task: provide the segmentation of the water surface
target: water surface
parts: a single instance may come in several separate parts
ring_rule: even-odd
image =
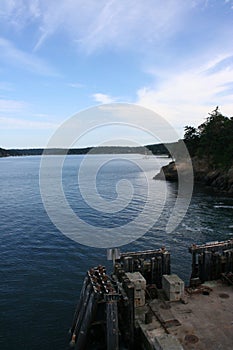
[[[85,272],[90,267],[99,263],[111,266],[106,260],[106,250],[87,247],[71,240],[59,232],[50,220],[42,204],[39,187],[39,173],[40,157],[0,158],[0,213],[1,217],[0,226],[0,271],[1,275],[0,294],[0,348],[4,350],[47,350],[68,349],[68,332]],[[167,192],[166,203],[159,221],[142,238],[120,249],[124,251],[155,249],[164,245],[172,252],[172,272],[177,273],[187,282],[190,274],[190,256],[187,248],[193,243],[204,243],[208,241],[223,240],[230,238],[233,232],[233,199],[211,193],[200,187],[195,189],[190,207],[183,221],[172,234],[166,234],[164,228],[173,207],[177,192],[177,184],[167,183],[166,188]],[[102,197],[108,200],[116,198],[117,194],[115,184],[124,177],[136,187],[135,197],[128,208],[119,215],[111,218],[108,214],[100,216],[98,212],[93,210],[80,199],[80,194],[77,184],[77,171],[83,156],[68,156],[64,166],[63,175],[64,190],[72,208],[84,219],[102,227],[111,224],[119,227],[135,217],[140,211],[145,195],[140,180],[144,176],[139,169],[125,159],[116,159],[102,170],[97,177],[98,189]],[[152,178],[159,167],[153,156],[148,159],[142,159],[141,162],[148,162],[146,175],[155,189],[155,205],[148,215],[155,215],[156,205],[160,196],[159,187]],[[89,175],[87,171],[87,187]],[[168,163],[165,158],[162,163]],[[95,159],[92,155],[94,165]],[[161,188],[165,185],[161,183]]]

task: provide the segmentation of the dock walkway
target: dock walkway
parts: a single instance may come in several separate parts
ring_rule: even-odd
[[[190,294],[185,291],[184,300],[171,302],[155,299],[143,308],[137,309],[135,317],[144,336],[145,344],[145,349],[155,349],[154,343],[155,339],[161,339],[163,345],[163,349],[169,349],[169,344],[173,338],[172,345],[172,349],[197,350],[230,350],[233,346],[233,287],[224,284],[219,280],[206,283],[202,285],[204,292]],[[149,310],[152,314],[152,319],[150,324],[145,324],[145,313]]]

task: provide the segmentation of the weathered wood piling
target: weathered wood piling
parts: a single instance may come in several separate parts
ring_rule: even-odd
[[[102,335],[103,347],[109,350],[118,350],[119,346],[119,333],[121,333],[122,340],[127,345],[128,349],[135,349],[135,287],[128,277],[126,273],[140,272],[145,279],[147,285],[154,285],[159,289],[162,283],[162,276],[165,274],[170,274],[170,254],[164,247],[158,250],[153,250],[120,254],[114,265],[114,274],[109,278],[104,267],[100,266],[91,269],[87,272],[81,292],[80,296],[80,300],[75,312],[71,329],[72,337],[71,345],[78,349],[84,349],[88,348],[89,336],[90,332],[94,333],[99,331],[100,324],[105,331],[99,333]]]
[[[180,326],[179,322],[175,319],[162,320],[156,306],[155,299],[170,302],[177,302],[184,299],[184,282],[175,275],[171,275],[170,260],[170,253],[163,246],[162,249],[137,252],[121,253],[112,251],[110,255],[114,257],[113,272],[111,276],[107,275],[105,267],[100,265],[89,270],[86,275],[80,295],[80,300],[74,314],[71,330],[72,337],[71,344],[77,350],[89,350],[94,349],[115,350],[122,349],[122,343],[125,350],[141,349],[140,334],[146,334],[143,330],[143,324],[149,326],[154,318],[164,332],[164,325]],[[208,287],[200,286],[196,288],[201,283],[222,278],[229,284],[233,284],[233,239],[222,242],[213,242],[202,245],[193,245],[188,249],[192,255],[192,271],[190,283],[189,293],[205,292]],[[164,338],[175,346],[176,341],[171,339],[170,331],[165,327],[165,333],[170,337]],[[143,321],[139,327],[138,314]],[[149,349],[158,349],[155,345],[150,345]],[[144,340],[148,345],[152,340]],[[167,304],[162,304],[165,311]]]
[[[233,271],[233,239],[221,242],[212,242],[202,245],[192,245],[189,249],[189,251],[192,255],[192,272],[190,282],[191,285],[193,285],[207,281],[216,280],[221,278],[222,274],[227,274]]]

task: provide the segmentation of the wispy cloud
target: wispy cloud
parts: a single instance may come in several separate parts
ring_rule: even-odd
[[[0,15],[2,20],[5,20],[7,26],[11,26],[15,28],[15,30],[19,31],[25,26],[41,16],[41,12],[42,8],[41,9],[42,1],[40,0],[1,0]]]
[[[24,111],[28,108],[28,104],[26,102],[22,101],[13,100],[5,99],[0,99],[0,112],[1,114],[6,113],[11,113],[15,114],[16,113],[20,113]]]
[[[106,94],[100,93],[96,93],[92,95],[92,96],[96,102],[103,104],[106,104],[116,102],[117,99],[110,96]]]
[[[45,0],[20,0],[16,1],[2,0],[1,5],[7,21],[21,27],[29,25],[33,22],[37,25],[37,34],[39,37],[35,45],[35,50],[39,49],[49,37],[53,35],[61,29],[66,32],[72,42],[76,42],[77,44],[88,52],[107,46],[117,48],[125,48],[129,45],[138,49],[150,45],[155,41],[160,41],[167,37],[174,34],[180,27],[184,20],[185,14],[193,8],[193,4],[204,6],[202,0],[189,1],[183,0],[168,0],[164,1],[158,0],[127,0],[123,1],[115,0],[103,0],[99,1],[91,0],[71,0],[67,1]]]
[[[20,129],[27,130],[48,130],[53,130],[59,126],[55,123],[44,122],[29,120],[28,119],[16,118],[2,116],[0,115],[1,130],[16,130]]]
[[[32,116],[32,117],[44,119],[50,119],[50,121],[53,117],[54,119],[54,117],[48,114],[44,113],[34,113],[30,115]]]
[[[231,0],[225,0],[226,5],[227,4],[230,4],[231,6],[232,11],[233,9],[233,1]]]
[[[65,1],[49,0],[1,0],[0,16],[5,28],[11,26],[17,32],[18,46],[11,41],[0,37],[0,61],[40,74],[51,76],[57,75],[55,69],[42,59],[38,57],[40,49],[47,53],[45,46],[53,36],[62,40],[66,39],[65,45],[71,44],[81,56],[80,49],[90,54],[102,49],[104,54],[108,55],[110,51],[129,53],[133,56],[134,52],[142,54],[136,57],[138,70],[143,69],[154,78],[154,83],[143,87],[143,83],[128,84],[131,101],[135,91],[135,86],[142,86],[138,91],[138,98],[135,102],[152,108],[180,128],[187,124],[199,123],[198,118],[202,118],[213,108],[217,105],[222,106],[223,113],[231,116],[233,108],[233,99],[232,84],[233,80],[232,53],[226,52],[232,49],[233,28],[230,23],[231,8],[233,4],[233,0],[194,0],[190,1],[184,0],[98,0],[69,0]],[[23,105],[12,99],[11,101],[1,100],[3,113],[17,112]],[[91,96],[98,103],[111,103],[120,100],[104,93],[98,92]],[[34,53],[29,53],[20,49],[20,42],[25,33],[27,40],[35,40],[29,44],[34,48]],[[74,88],[79,88],[84,86],[71,80],[76,78],[73,74],[70,78],[71,83],[65,85]],[[115,94],[111,89],[111,80],[108,87],[101,87],[99,91],[105,91]],[[216,23],[216,13],[221,5],[221,11],[217,14],[221,17]],[[102,64],[109,64],[105,55]],[[121,72],[125,75],[127,81],[127,69]],[[49,54],[56,61],[49,48]],[[10,30],[5,32],[13,34]],[[125,55],[128,61],[129,56]]]
[[[41,129],[39,130],[46,129],[55,129],[59,125],[54,122],[50,122],[52,119],[51,115],[45,114],[36,113],[31,113],[31,107],[27,102],[18,100],[6,99],[0,99],[0,120],[1,130],[12,130],[19,129],[32,130],[32,129],[36,130]],[[36,119],[42,119],[40,118],[46,119],[42,121]]]
[[[34,24],[35,36],[34,51],[39,50],[46,42],[50,37],[58,33],[63,32],[72,44],[76,43],[79,49],[81,48],[88,53],[105,48],[111,48],[117,50],[121,49],[128,50],[132,49],[146,53],[157,47],[158,42],[161,47],[167,39],[172,38],[183,30],[185,31],[188,26],[189,19],[193,19],[193,13],[199,8],[204,11],[207,11],[217,4],[207,0],[194,0],[190,1],[184,0],[126,0],[122,1],[116,0],[102,0],[98,1],[92,0],[72,0],[66,1],[48,0],[1,0],[0,16],[5,20],[5,25],[14,25],[18,28],[25,28]],[[231,8],[233,1],[220,0],[227,10]],[[217,29],[224,32],[225,28],[222,24]],[[216,31],[216,24],[214,22],[213,27]]]
[[[122,1],[116,0],[102,0],[98,1],[92,0],[72,0],[66,1],[48,0],[1,0],[0,16],[5,22],[6,26],[11,25],[21,29],[33,24],[35,25],[35,38],[38,38],[34,46],[36,51],[52,36],[56,33],[63,31],[69,38],[69,40],[81,47],[89,53],[107,46],[117,49],[130,47],[139,50],[144,50],[157,42],[161,43],[168,38],[173,36],[182,29],[185,29],[189,17],[196,8],[207,10],[216,5],[212,2],[207,0],[194,0],[190,1],[184,0],[126,0]],[[232,0],[220,0],[226,9],[231,9],[233,2]],[[222,24],[218,29],[225,28]]]
[[[13,87],[11,83],[6,82],[2,81],[1,83],[0,81],[0,90],[5,91],[12,91],[13,89]]]
[[[179,20],[189,7],[184,1],[179,2],[172,0],[167,0],[166,3],[157,0],[137,1],[129,0],[122,2],[115,0],[110,1],[105,1],[103,6],[97,13],[91,24],[87,29],[85,35],[79,39],[79,43],[85,47],[90,51],[100,48],[103,46],[126,49],[128,45],[137,50],[144,49],[163,39],[168,37],[176,32],[180,26]]]
[[[1,53],[0,60],[3,61],[7,62],[7,64],[11,63],[10,64],[33,72],[33,73],[51,76],[57,76],[58,74],[53,67],[49,66],[46,62],[34,55],[30,53],[25,52],[15,47],[13,43],[8,40],[4,38],[0,37],[0,47]]]
[[[189,123],[193,124],[194,120],[197,125],[205,115],[217,105],[222,106],[222,112],[229,116],[232,116],[233,106],[233,56],[228,54],[211,60],[201,67],[194,66],[186,71],[166,75],[156,88],[152,86],[142,88],[138,90],[138,103],[144,106],[151,108],[163,116],[175,126],[180,128]]]
[[[77,82],[75,83],[68,83],[67,86],[75,89],[79,89],[84,87],[84,84],[82,84]]]

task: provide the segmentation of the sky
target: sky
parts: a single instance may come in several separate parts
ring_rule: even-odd
[[[163,117],[176,131],[178,136],[182,138],[185,125],[196,126],[203,122],[210,112],[218,105],[222,113],[230,118],[233,114],[233,0],[71,0],[0,0],[0,148],[32,148],[45,147],[57,128],[69,118],[80,111],[107,103],[131,103],[151,109]],[[100,141],[101,132],[82,139],[81,147],[97,145]],[[148,136],[143,138],[142,143],[148,144],[154,141]],[[117,129],[107,130],[113,136]],[[114,118],[110,116],[109,119],[112,123]]]

